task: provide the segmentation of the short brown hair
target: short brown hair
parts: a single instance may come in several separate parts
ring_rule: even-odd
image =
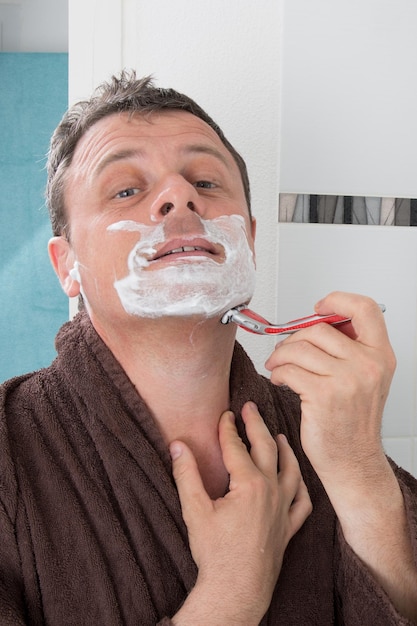
[[[102,83],[93,93],[91,99],[78,102],[68,109],[52,136],[48,153],[46,199],[54,235],[69,234],[64,201],[64,193],[65,175],[71,163],[77,143],[89,128],[100,119],[117,112],[144,113],[165,110],[180,110],[188,112],[200,118],[214,130],[233,157],[240,171],[249,212],[250,214],[250,187],[246,165],[243,159],[226,138],[221,129],[203,109],[189,97],[174,90],[155,87],[151,77],[136,79],[136,72],[123,70],[119,76],[113,76],[109,82]]]

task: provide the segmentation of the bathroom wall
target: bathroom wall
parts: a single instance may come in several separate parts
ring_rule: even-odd
[[[0,344],[1,348],[0,381],[47,365],[55,355],[54,340],[56,332],[68,315],[68,304],[50,264],[47,251],[47,242],[52,233],[44,201],[44,189],[46,181],[45,164],[50,135],[67,106],[67,53],[4,53],[0,55],[0,159],[0,290],[2,297],[0,312]]]
[[[285,0],[282,39],[282,75],[280,188],[281,192],[417,198],[417,178],[415,174],[415,160],[417,133],[417,89],[415,85],[417,46],[415,31],[417,23],[417,3],[413,0],[350,0],[346,2],[331,0]]]
[[[68,0],[0,0],[0,52],[41,52],[64,53],[68,51]]]
[[[45,164],[50,135],[66,108],[68,99],[68,33],[67,0],[0,0],[0,279],[0,290],[2,297],[0,312],[0,344],[1,350],[0,381],[49,364],[55,355],[54,340],[58,328],[68,318],[68,304],[48,259],[47,244],[51,231],[43,196],[46,179]]]

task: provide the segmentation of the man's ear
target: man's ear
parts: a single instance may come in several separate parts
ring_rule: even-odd
[[[48,246],[48,251],[51,263],[57,275],[63,290],[68,297],[77,297],[80,293],[80,283],[71,276],[71,270],[73,269],[75,260],[74,253],[68,241],[63,236],[58,236],[50,239]]]

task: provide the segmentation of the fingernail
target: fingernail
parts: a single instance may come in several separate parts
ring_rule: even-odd
[[[226,413],[228,419],[231,423],[235,424],[235,422],[236,422],[234,413],[230,410],[229,409]]]
[[[252,401],[248,401],[247,404],[251,409],[257,412],[258,412],[258,408],[256,404]]]
[[[182,448],[180,444],[176,442],[175,442],[171,444],[169,449],[172,460],[176,460],[177,459],[181,456],[182,452]]]

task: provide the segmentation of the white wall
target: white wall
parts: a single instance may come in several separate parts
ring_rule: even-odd
[[[66,52],[68,48],[68,0],[0,0],[0,52]]]
[[[284,7],[282,91],[281,178],[281,192],[370,196],[417,197],[417,180],[415,162],[417,131],[417,99],[416,76],[417,54],[417,2],[413,0],[285,0]]]

